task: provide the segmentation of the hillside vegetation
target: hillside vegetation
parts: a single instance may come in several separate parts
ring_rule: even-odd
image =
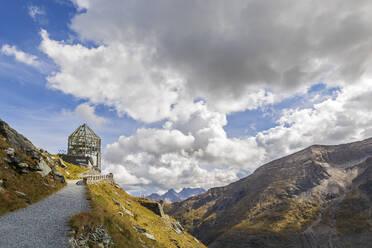
[[[102,225],[107,229],[114,244],[112,247],[119,247],[144,248],[148,247],[167,248],[179,248],[183,247],[194,248],[204,248],[205,246],[188,233],[182,231],[177,222],[169,216],[165,216],[161,217],[139,203],[144,202],[152,203],[142,198],[132,197],[119,187],[116,187],[110,184],[102,182],[97,184],[87,186],[87,196],[90,201],[92,210],[88,212],[83,212],[72,217],[70,221],[72,228],[75,232],[73,236],[77,239],[81,236],[87,235],[88,232]],[[94,243],[90,243],[90,247],[94,247]]]
[[[224,187],[212,188],[205,193],[186,200],[168,205],[165,210],[181,222],[189,232],[204,242],[209,248],[260,247],[287,247],[305,248],[318,247],[369,247],[372,243],[372,138],[358,142],[334,146],[324,146],[316,145],[280,159],[271,162],[262,166],[249,176]]]
[[[8,212],[22,208],[41,200],[65,186],[65,178],[55,169],[56,163],[50,154],[35,147],[28,140],[11,128],[4,122],[0,120],[0,215],[4,215]]]
[[[58,165],[57,166],[57,170],[61,173],[63,174],[67,181],[68,180],[77,180],[82,178],[79,175],[90,170],[87,168],[70,163],[63,160],[56,155],[53,157],[58,160],[62,162]]]

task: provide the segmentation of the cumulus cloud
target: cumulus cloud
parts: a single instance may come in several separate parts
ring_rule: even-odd
[[[136,120],[148,123],[163,121],[164,125],[159,128],[141,128],[131,136],[123,136],[105,149],[105,170],[114,172],[119,182],[134,190],[143,187],[155,190],[186,186],[199,186],[208,187],[222,185],[236,180],[238,175],[246,175],[263,163],[315,143],[332,144],[364,138],[372,134],[370,114],[368,100],[372,94],[370,77],[372,24],[369,13],[372,9],[372,2],[365,0],[358,2],[331,0],[326,2],[317,0],[311,2],[280,0],[259,1],[255,0],[226,2],[221,0],[191,1],[140,1],[112,0],[109,4],[96,0],[73,0],[80,11],[71,21],[71,27],[82,41],[92,41],[97,45],[92,47],[53,40],[45,30],[41,30],[42,42],[40,47],[58,66],[60,70],[48,76],[48,86],[96,104],[103,104],[114,108],[120,116],[125,114]],[[226,116],[233,112],[270,106],[294,95],[303,96],[311,86],[322,81],[327,87],[340,87],[336,95],[328,96],[315,95],[310,101],[313,106],[285,110],[273,128],[263,131],[252,137],[229,138],[224,129],[227,124]]]
[[[264,163],[299,150],[314,144],[337,144],[361,140],[372,136],[372,111],[369,107],[369,100],[372,95],[372,77],[362,79],[354,84],[342,88],[333,95],[309,108],[287,109],[277,122],[277,126],[258,133],[256,136],[237,139],[230,139],[226,137],[223,127],[226,121],[220,113],[214,113],[207,110],[205,104],[200,104],[199,108],[186,121],[178,119],[165,123],[162,129],[139,129],[133,136],[127,137],[121,136],[118,141],[108,146],[105,153],[106,171],[122,170],[121,166],[125,168],[125,174],[116,175],[118,181],[130,189],[137,190],[138,185],[150,191],[171,188],[181,188],[187,186],[211,187],[224,185],[238,179],[237,175],[241,173],[246,174]]]
[[[95,107],[91,105],[88,103],[82,103],[76,107],[74,111],[64,110],[62,112],[63,115],[77,118],[84,122],[86,122],[92,124],[97,127],[100,127],[105,124],[109,122],[106,118],[96,115],[95,111]]]
[[[4,44],[1,48],[1,53],[2,53],[8,56],[12,56],[16,59],[15,60],[28,65],[35,67],[40,67],[41,64],[37,57],[34,55],[26,53],[20,50],[15,46],[11,46],[7,44]]]
[[[163,0],[154,2],[140,1],[113,1],[109,4],[94,0],[76,1],[77,5],[87,9],[86,13],[76,16],[72,21],[72,28],[78,32],[82,39],[92,40],[109,46],[116,43],[142,45],[154,52],[146,55],[153,64],[169,68],[179,73],[186,79],[191,95],[206,99],[211,108],[226,112],[255,108],[262,103],[272,103],[275,99],[271,96],[262,95],[257,99],[253,93],[263,89],[276,92],[276,99],[280,99],[279,92],[283,94],[298,90],[302,91],[312,83],[322,80],[329,84],[333,84],[356,79],[363,73],[370,58],[371,39],[369,11],[372,7],[372,3],[368,1],[355,2],[342,2],[335,0],[325,2],[320,0],[310,2],[281,0],[260,1],[252,0],[248,1],[240,0],[228,3],[222,0],[192,1],[181,1]]]
[[[50,39],[46,31],[42,29],[41,34],[43,40],[41,44],[41,49],[52,58],[59,67],[61,71],[53,75],[48,78],[49,86],[75,96],[88,99],[95,104],[102,104],[115,107],[120,116],[125,113],[138,120],[146,122],[152,122],[161,120],[169,116],[173,104],[177,102],[179,92],[182,91],[183,81],[170,71],[166,69],[148,65],[146,48],[142,47],[128,47],[120,43],[110,46],[100,46],[96,48],[88,48],[79,44],[75,45],[64,44]]]

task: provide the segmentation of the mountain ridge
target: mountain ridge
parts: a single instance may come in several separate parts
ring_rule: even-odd
[[[171,203],[184,200],[193,196],[198,195],[205,192],[205,189],[201,188],[184,188],[180,191],[177,193],[173,188],[171,189],[170,189],[165,193],[161,195],[154,193],[151,194],[146,197],[147,198],[151,200],[158,201],[162,200]]]
[[[213,188],[198,196],[167,206],[167,211],[179,220],[194,235],[204,242],[209,247],[318,247],[323,247],[328,239],[335,245],[344,245],[348,236],[343,233],[345,226],[354,226],[352,230],[347,232],[350,236],[355,235],[359,224],[366,227],[361,229],[367,233],[372,231],[371,219],[367,212],[372,208],[365,208],[366,202],[370,204],[372,199],[369,195],[371,190],[372,167],[372,138],[361,141],[337,145],[313,145],[295,153],[272,161],[256,169],[254,173],[238,181],[223,187]],[[359,212],[349,205],[354,193],[357,197],[355,205],[361,205],[363,218],[359,218]],[[355,241],[372,243],[368,237],[359,233],[359,238],[346,241],[357,247]],[[349,211],[354,218],[359,219],[360,223],[349,224],[350,218],[342,214],[342,210]],[[324,224],[326,219],[332,224]],[[347,219],[346,223],[341,224],[343,219]],[[327,230],[322,233],[318,230]],[[359,189],[360,184],[364,190]]]

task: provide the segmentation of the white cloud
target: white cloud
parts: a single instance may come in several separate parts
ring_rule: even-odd
[[[74,111],[64,110],[62,111],[62,115],[73,117],[75,117],[86,123],[92,124],[98,128],[107,123],[109,122],[106,118],[96,115],[95,111],[95,107],[91,105],[88,103],[82,103],[76,107]]]
[[[42,41],[40,48],[59,66],[59,71],[48,77],[48,86],[89,101],[92,105],[103,104],[114,108],[119,115],[127,114],[136,120],[151,123],[163,120],[166,124],[161,128],[142,128],[130,137],[120,137],[118,141],[108,146],[105,155],[105,171],[115,171],[118,181],[134,190],[141,186],[156,190],[186,186],[219,186],[236,180],[239,173],[245,174],[263,163],[303,148],[314,143],[325,143],[332,144],[364,138],[372,134],[370,113],[368,101],[372,94],[370,76],[372,33],[369,28],[372,24],[369,14],[372,4],[369,0],[358,3],[337,1],[289,2],[285,0],[259,1],[237,1],[227,4],[223,0],[205,1],[129,1],[113,0],[110,4],[95,0],[74,0],[75,5],[80,9],[87,9],[73,17],[71,27],[81,39],[95,42],[97,47],[86,47],[80,44],[71,44],[51,39],[45,30],[41,31]],[[227,123],[226,117],[228,113],[269,106],[287,97],[303,96],[311,85],[323,81],[328,87],[337,85],[340,89],[336,96],[327,97],[314,95],[309,102],[314,106],[303,108],[286,110],[274,128],[260,132],[255,137],[229,138],[224,129]]]
[[[162,189],[196,186],[205,187],[220,186],[237,180],[238,173],[246,173],[255,169],[264,163],[299,150],[314,144],[337,144],[365,139],[372,136],[372,111],[369,107],[369,100],[372,96],[372,79],[367,77],[351,85],[342,87],[335,96],[331,96],[309,108],[285,110],[276,127],[260,132],[254,137],[228,139],[223,129],[226,122],[224,115],[209,111],[203,103],[199,104],[188,118],[181,120],[180,118],[167,122],[162,129],[139,129],[133,136],[120,138],[117,142],[107,146],[105,156],[105,171],[117,170],[121,167],[125,168],[126,176],[116,175],[117,181],[130,189],[136,185],[151,191]],[[137,179],[131,185],[128,175]],[[133,190],[138,191],[138,187]]]
[[[168,70],[147,65],[145,48],[141,47],[128,47],[122,44],[117,44],[110,46],[100,46],[96,48],[87,48],[80,45],[71,45],[65,44],[49,39],[47,32],[43,29],[41,33],[43,40],[41,44],[41,49],[52,58],[60,68],[61,72],[58,72],[48,78],[49,86],[80,98],[86,98],[95,104],[104,104],[108,106],[114,106],[120,115],[126,113],[135,119],[147,122],[152,122],[162,120],[170,115],[171,106],[176,103],[183,86],[183,82],[175,75]]]
[[[316,104],[312,108],[298,109],[290,109],[284,112],[283,116],[278,120],[279,126],[259,133],[256,138],[258,144],[265,148],[268,160],[291,153],[310,145],[315,144],[337,144],[361,140],[372,136],[372,110],[369,106],[369,100],[372,96],[372,78],[369,76],[364,76],[359,81],[347,86],[341,88],[336,97],[328,99]]]
[[[8,56],[14,56],[15,59],[20,62],[35,67],[40,67],[41,64],[37,57],[34,55],[26,53],[16,48],[18,47],[14,46],[11,46],[7,44],[4,44],[1,49],[1,53],[2,53]]]
[[[30,16],[33,20],[36,20],[37,16],[40,16],[45,15],[45,11],[41,9],[39,8],[41,7],[31,5],[31,6],[28,7],[28,12]]]

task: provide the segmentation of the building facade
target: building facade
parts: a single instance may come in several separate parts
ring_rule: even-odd
[[[101,171],[101,139],[87,124],[83,124],[74,131],[68,138],[68,145],[67,154],[62,154],[62,159],[68,162],[78,165],[90,168]]]

